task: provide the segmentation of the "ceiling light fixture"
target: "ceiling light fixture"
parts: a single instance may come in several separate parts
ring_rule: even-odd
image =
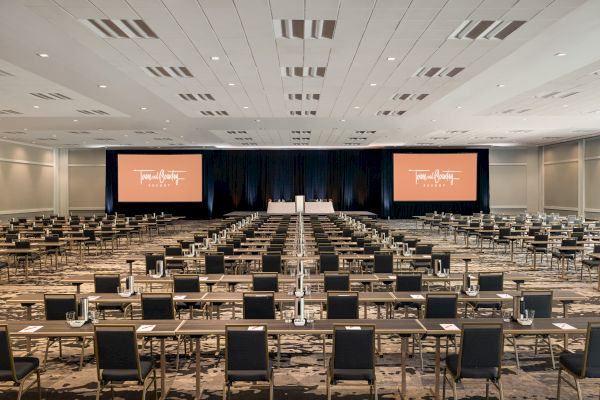
[[[247,106],[243,106],[243,109],[247,109],[250,107]]]
[[[459,109],[462,109],[462,106],[458,106],[455,108]]]
[[[74,119],[73,122],[78,122],[79,120],[78,119]]]
[[[436,122],[436,119],[432,119],[431,122]]]
[[[38,109],[41,108],[37,105],[34,105],[33,107],[34,109]]]
[[[99,84],[98,87],[99,88],[103,89],[107,88],[107,85],[103,84]]]
[[[498,84],[496,85],[498,88],[502,88],[506,86],[503,84]]]
[[[370,86],[373,87],[377,85],[376,83],[370,83]]]
[[[211,60],[216,61],[220,60],[220,57],[218,56],[211,56]]]
[[[563,57],[567,55],[566,53],[558,52],[560,53],[555,53],[554,56],[559,57]]]
[[[167,119],[166,121],[165,119],[165,123],[170,123],[170,120]]]
[[[230,82],[229,81],[228,86],[235,86],[235,83]]]
[[[147,110],[147,107],[141,107],[140,109],[143,111]]]
[[[340,122],[346,122],[346,120],[345,119],[341,119]]]
[[[48,58],[49,56],[49,54],[45,53],[37,53],[38,56],[42,58]]]
[[[355,106],[352,108],[357,109],[361,108],[359,107],[361,106]]]
[[[394,61],[397,59],[394,57],[387,57],[387,61]]]
[[[261,122],[261,120],[259,119],[255,119],[255,122]]]

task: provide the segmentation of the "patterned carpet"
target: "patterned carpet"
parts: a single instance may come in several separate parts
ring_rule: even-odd
[[[84,265],[73,265],[77,260],[73,254],[68,267],[61,266],[58,272],[36,272],[26,283],[22,275],[11,277],[11,284],[6,284],[4,275],[0,287],[0,319],[24,318],[23,308],[6,305],[6,300],[18,293],[48,292],[57,293],[73,293],[75,288],[61,283],[63,277],[80,273],[101,272],[127,272],[125,260],[129,256],[160,249],[163,244],[176,243],[177,239],[190,238],[192,232],[206,222],[200,221],[181,222],[181,232],[167,234],[140,245],[136,243],[110,253],[87,256]],[[275,399],[321,399],[325,397],[325,371],[321,353],[321,341],[320,337],[284,336],[282,340],[282,364],[275,371]],[[523,337],[519,342],[522,369],[516,370],[512,347],[505,346],[502,378],[506,399],[556,399],[557,371],[552,369],[547,353],[547,347],[541,346],[537,357],[533,351],[533,341]],[[569,315],[599,315],[600,293],[595,290],[596,282],[589,282],[586,274],[582,283],[578,274],[572,273],[568,282],[557,279],[557,272],[543,265],[535,271],[524,263],[524,253],[519,253],[515,259],[516,263],[509,263],[510,256],[501,252],[495,254],[486,249],[471,265],[471,271],[516,271],[526,273],[532,277],[523,287],[542,289],[572,289],[588,297],[585,304],[572,304]],[[78,346],[66,341],[63,350],[64,359],[58,359],[58,346],[52,347],[47,370],[42,374],[43,398],[66,400],[95,398],[96,368],[90,353],[94,351],[88,347],[84,370],[78,371]],[[377,363],[377,377],[380,399],[399,398],[398,389],[400,382],[400,339],[395,337],[383,337],[382,354]],[[418,355],[408,361],[408,395],[410,399],[433,399],[434,340],[424,341],[425,371],[421,370]],[[202,341],[202,369],[203,399],[222,399],[223,359],[216,355],[216,338],[208,338]],[[168,399],[190,399],[194,397],[195,379],[195,363],[193,358],[184,357],[180,362],[180,370],[175,373],[175,346],[172,342],[168,346],[168,378],[171,389]],[[390,226],[406,231],[408,236],[418,236],[424,241],[455,248],[458,253],[477,253],[475,249],[466,249],[463,243],[454,244],[452,238],[445,239],[435,231],[416,229],[413,221],[390,221]],[[480,399],[485,397],[485,386],[479,382],[459,386],[459,398]],[[347,388],[338,384],[333,397],[343,396],[349,399],[364,399],[368,397],[368,388]],[[233,398],[246,399],[263,399],[269,397],[266,389],[243,389],[233,391]],[[115,399],[139,399],[141,394],[136,387],[115,391]],[[583,383],[584,398],[598,398],[600,383]],[[42,358],[46,340],[34,341],[36,356]],[[569,388],[564,388],[562,399],[574,399],[576,394]],[[458,258],[451,266],[453,271],[463,271],[463,262]],[[582,348],[582,338],[574,337],[570,349]],[[0,394],[1,399],[16,397],[16,393],[1,389]],[[553,340],[555,353],[559,353],[562,339],[557,337]],[[22,354],[24,341],[16,341],[17,354]],[[224,306],[223,318],[231,316],[230,306]],[[34,308],[34,318],[43,316],[42,308]],[[133,268],[140,274],[145,270],[141,262]],[[562,307],[556,303],[554,313],[562,316]],[[370,307],[368,317],[373,318],[376,312],[375,307]],[[35,399],[35,392],[31,391],[23,399]],[[91,287],[83,285],[82,292],[91,291]],[[111,397],[107,390],[102,398]],[[508,288],[513,288],[513,282],[507,282]],[[498,395],[492,389],[492,397]]]

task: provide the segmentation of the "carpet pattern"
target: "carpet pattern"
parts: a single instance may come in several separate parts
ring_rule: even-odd
[[[36,271],[25,283],[24,276],[11,274],[10,285],[2,275],[0,286],[0,319],[25,318],[24,309],[7,304],[6,300],[19,293],[73,293],[75,288],[61,283],[64,276],[94,272],[127,272],[126,259],[133,255],[138,256],[147,251],[161,250],[163,244],[175,244],[178,239],[191,238],[191,232],[203,226],[207,221],[185,221],[178,224],[181,230],[156,237],[151,241],[139,244],[135,240],[129,247],[122,247],[112,252],[86,256],[84,265],[77,265],[76,255],[70,256],[70,266],[60,266],[58,271]],[[393,228],[405,231],[408,236],[416,236],[427,242],[454,248],[457,253],[480,254],[470,265],[470,271],[515,271],[529,274],[530,278],[522,288],[575,290],[588,298],[585,304],[577,303],[570,306],[570,315],[600,316],[600,293],[595,289],[596,281],[590,282],[586,274],[581,282],[578,273],[571,272],[568,282],[559,280],[556,267],[551,271],[548,266],[549,260],[544,260],[541,267],[534,272],[530,265],[524,263],[524,253],[518,252],[514,263],[510,263],[510,256],[500,251],[496,253],[484,248],[484,253],[478,253],[478,249],[466,249],[461,239],[456,245],[450,235],[447,240],[435,230],[415,228],[414,220],[388,221]],[[282,336],[281,365],[275,369],[275,399],[321,399],[325,397],[325,370],[321,350],[321,337]],[[532,339],[520,339],[521,370],[516,369],[512,346],[505,346],[502,378],[506,399],[556,399],[557,371],[552,369],[546,347],[540,346],[540,354],[534,355]],[[58,359],[58,346],[51,348],[47,370],[42,374],[43,399],[94,399],[96,384],[96,367],[92,355],[94,347],[88,347],[83,371],[78,371],[79,346],[66,340],[63,349],[63,359]],[[399,398],[400,372],[400,338],[383,336],[381,355],[377,362],[377,378],[380,398],[386,399]],[[425,368],[422,372],[418,353],[407,361],[408,399],[433,399],[434,340],[425,340],[424,347]],[[213,336],[202,340],[201,373],[204,399],[222,399],[223,373],[223,353],[216,354],[217,342]],[[193,356],[181,358],[179,370],[175,371],[175,343],[168,343],[167,376],[170,389],[168,399],[193,399],[195,387],[195,361]],[[485,397],[485,386],[480,382],[468,384],[459,384],[459,398],[480,399]],[[349,399],[364,399],[368,397],[368,389],[339,385],[334,390],[334,397],[343,396]],[[233,397],[241,399],[263,399],[269,397],[265,388],[241,388],[233,391]],[[141,392],[135,387],[115,390],[115,399],[141,399]],[[584,398],[598,398],[600,384],[596,381],[583,382]],[[46,340],[35,340],[34,355],[42,359]],[[583,337],[572,337],[569,349],[582,349]],[[575,399],[575,392],[563,385],[563,399]],[[15,340],[16,355],[21,355],[25,347],[23,340]],[[463,271],[463,261],[456,258],[452,265],[452,271]],[[553,341],[555,353],[559,353],[563,337],[555,337]],[[10,389],[0,388],[0,397],[17,396]],[[222,310],[222,318],[231,318],[231,306],[225,305]],[[43,309],[34,306],[34,318],[43,318]],[[144,271],[143,263],[136,263],[133,269],[140,274]],[[562,306],[555,304],[554,314],[562,316]],[[376,310],[374,306],[369,308],[369,318],[375,318]],[[31,391],[23,399],[35,399],[35,391]],[[275,361],[275,341],[270,348]],[[84,293],[93,289],[85,285],[81,287]],[[514,288],[513,282],[506,282],[508,289]],[[102,398],[111,397],[107,390]],[[241,316],[241,309],[237,309],[237,317]],[[240,284],[236,290],[246,289]],[[492,388],[492,397],[498,396]],[[222,286],[214,290],[226,290]],[[328,353],[332,347],[328,341]],[[396,318],[404,317],[397,313]]]

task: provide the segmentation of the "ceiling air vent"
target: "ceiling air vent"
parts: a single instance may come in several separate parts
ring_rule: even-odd
[[[313,132],[309,130],[292,130],[291,132],[292,134],[309,135]]]
[[[153,135],[158,134],[155,131],[147,130],[148,131],[138,130],[133,132],[136,134],[143,135]]]
[[[316,111],[314,110],[307,110],[303,111],[299,110],[294,110],[296,111],[290,111],[290,115],[293,116],[316,116]]]
[[[345,142],[344,145],[349,146],[359,146],[360,144],[361,143],[353,142]]]
[[[72,98],[60,93],[30,93],[31,95],[44,100],[72,100]]]
[[[6,110],[0,110],[0,115],[20,115],[23,113],[10,109]]]
[[[515,20],[511,21],[497,20],[466,20],[458,26],[458,27],[447,39],[472,40],[503,40],[523,25],[526,21]]]
[[[469,132],[469,130],[449,130],[448,129],[447,134],[453,135],[460,134],[464,134]]]
[[[35,140],[42,141],[55,141],[58,139],[54,138],[50,137],[51,138],[39,138]]]
[[[374,134],[377,132],[373,130],[358,130],[354,132],[356,133],[354,134],[367,135]]]
[[[557,91],[551,91],[553,92],[549,92],[536,95],[535,98],[541,98],[545,99],[552,98],[566,98],[577,94],[580,92],[574,91],[569,91],[565,92]]]
[[[131,20],[125,19],[83,19],[79,21],[82,23],[100,37],[107,39],[117,39],[121,38],[130,39],[157,39],[158,37],[154,31],[148,26],[144,20],[138,19]]]
[[[177,77],[184,78],[193,77],[192,73],[190,72],[188,68],[184,66],[174,67],[150,66],[145,67],[145,69],[149,74],[151,76],[161,78],[167,77],[168,78],[173,78]]]
[[[299,100],[297,101],[304,100],[320,100],[320,94],[316,93],[312,94],[308,93],[307,94],[297,93],[289,93],[288,95],[288,99],[291,100]]]
[[[186,101],[215,101],[214,97],[210,94],[206,93],[202,94],[190,94],[192,93],[182,94],[180,93],[179,95],[181,99],[182,99]]]
[[[98,141],[108,142],[111,141],[115,141],[115,139],[113,138],[96,138],[93,140]]]
[[[392,100],[400,101],[409,100],[413,100],[420,101],[425,99],[429,94],[420,94],[400,93],[396,93],[392,98]]]
[[[305,20],[284,19],[273,21],[276,38],[291,39],[333,39],[336,24],[336,20]]]
[[[14,75],[4,70],[0,69],[0,77],[13,77]]]
[[[87,135],[92,133],[88,131],[87,131],[69,131],[69,133],[77,135]]]
[[[507,137],[501,136],[489,136],[491,137],[486,137],[486,139],[491,140],[502,140],[507,139]]]
[[[377,116],[399,116],[403,115],[406,111],[402,111],[386,110],[381,110],[376,113]]]
[[[158,141],[170,141],[174,140],[172,138],[164,137],[161,137],[157,138],[153,138],[153,140]]]
[[[2,133],[6,134],[15,135],[24,135],[27,133],[23,131],[5,131]]]
[[[282,76],[286,77],[290,77],[321,78],[325,76],[326,71],[326,67],[281,67],[281,72]]]
[[[100,116],[111,115],[107,112],[102,110],[75,110],[78,112],[85,115],[102,115]]]
[[[226,132],[231,135],[243,134],[247,134],[247,131],[243,130],[236,131],[234,130],[230,130]]]
[[[430,67],[422,66],[411,76],[416,77],[424,78],[441,77],[454,77],[464,70],[464,67]]]
[[[220,110],[221,111],[200,111],[201,114],[205,116],[229,116],[228,112]]]
[[[440,140],[440,141],[442,140],[446,140],[450,138],[448,137],[432,137],[428,139],[437,141]]]

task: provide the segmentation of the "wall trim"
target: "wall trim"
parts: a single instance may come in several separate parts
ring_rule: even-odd
[[[0,162],[13,163],[21,164],[36,165],[54,167],[54,163],[49,163],[34,161],[24,160],[14,159],[4,158],[0,158]]]
[[[490,205],[491,210],[492,209],[496,208],[497,209],[527,209],[527,205]]]
[[[571,207],[553,206],[547,206],[547,205],[543,208],[546,209],[554,210],[569,211],[578,211],[578,207]]]
[[[600,160],[600,155],[598,156],[589,156],[584,158],[584,161],[587,161]]]
[[[106,167],[106,164],[68,164],[68,167]]]
[[[7,139],[0,139],[0,141],[25,146],[39,148],[51,150],[54,150],[54,147],[47,146],[35,144],[26,143],[19,141]]]
[[[587,212],[600,213],[600,209],[596,208],[586,208],[585,207],[584,212]]]
[[[489,166],[525,166],[526,168],[527,164],[528,163],[489,163]]]
[[[579,161],[578,159],[565,159],[567,160],[551,161],[544,161],[544,165],[565,164],[566,163],[575,163]]]
[[[51,206],[50,208],[36,208],[30,209],[10,210],[0,210],[0,215],[20,214],[33,213],[50,212],[50,213],[54,212],[54,210]]]
[[[101,210],[105,210],[105,208],[103,205],[102,207],[96,206],[91,206],[89,207],[69,207],[69,210],[78,211],[85,211],[89,210],[92,211]]]

